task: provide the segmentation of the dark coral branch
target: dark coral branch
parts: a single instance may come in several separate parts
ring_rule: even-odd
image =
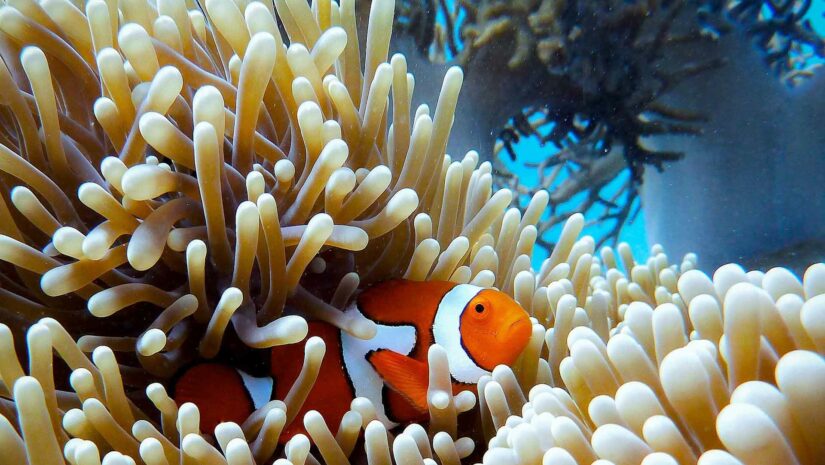
[[[737,31],[750,36],[762,53],[766,63],[787,83],[796,83],[813,73],[810,57],[824,55],[825,41],[813,30],[806,16],[811,9],[812,0],[458,0],[450,11],[445,0],[406,0],[407,18],[444,18],[443,44],[432,42],[431,46],[446,47],[459,63],[484,69],[475,60],[501,59],[512,70],[539,64],[544,66],[542,95],[535,102],[517,113],[499,130],[496,154],[507,156],[511,162],[519,162],[518,144],[525,138],[535,138],[542,147],[549,142],[559,151],[538,164],[521,163],[539,169],[539,186],[522,186],[517,176],[500,168],[495,182],[523,193],[552,186],[557,177],[567,175],[583,181],[596,161],[618,150],[631,174],[629,191],[636,192],[647,165],[662,171],[666,163],[683,158],[684,153],[653,150],[643,144],[643,137],[666,135],[699,136],[707,116],[664,104],[664,97],[678,85],[726,65],[725,58],[680,58],[689,47],[713,48],[719,36]],[[436,36],[437,25],[416,20],[417,36]],[[575,192],[598,193],[603,185],[595,184],[578,187]],[[575,208],[601,206],[615,211],[609,203],[596,200]],[[612,220],[627,221],[628,211],[598,221]],[[550,224],[564,219],[566,214],[554,209]],[[636,200],[636,195],[616,200],[616,207],[625,208],[624,202]],[[450,40],[457,35],[463,42],[456,53]],[[610,234],[621,232],[621,223]],[[430,54],[444,57],[443,51]],[[481,53],[494,48],[496,53]]]

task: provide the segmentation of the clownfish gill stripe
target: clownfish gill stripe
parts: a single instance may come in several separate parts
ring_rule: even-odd
[[[241,370],[237,370],[243,381],[244,385],[252,401],[253,407],[257,410],[271,400],[274,381],[271,377],[254,377]]]
[[[383,393],[384,383],[382,379],[368,360],[368,356],[371,352],[381,349],[387,349],[403,355],[409,355],[415,346],[417,336],[415,327],[411,325],[391,325],[377,324],[376,336],[369,340],[365,340],[354,337],[343,331],[341,333],[341,343],[346,373],[355,392],[355,397],[364,397],[369,399],[375,404],[377,418],[389,428],[396,427],[397,423],[391,421],[387,416]],[[353,303],[346,312],[359,312],[357,305]]]
[[[480,292],[483,288],[467,284],[461,284],[454,287],[444,295],[438,307],[433,324],[433,330],[434,342],[443,347],[446,351],[452,377],[457,381],[463,383],[476,383],[484,375],[490,373],[478,365],[467,352],[462,342],[460,323],[462,313],[469,302]]]

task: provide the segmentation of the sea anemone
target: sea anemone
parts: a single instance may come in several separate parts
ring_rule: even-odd
[[[597,259],[593,238],[578,238],[584,225],[582,215],[571,216],[549,258],[535,271],[530,259],[549,194],[537,191],[522,214],[508,190],[493,191],[492,168],[471,151],[455,161],[445,153],[463,73],[456,67],[447,71],[433,116],[428,106],[410,107],[415,82],[401,54],[388,58],[394,5],[387,0],[372,2],[363,63],[353,1],[276,0],[273,9],[263,3],[207,0],[204,11],[180,0],[89,2],[81,9],[68,0],[16,1],[0,8],[0,464],[457,464],[473,458],[537,464],[563,448],[578,459],[581,449],[624,463],[624,444],[610,439],[639,433],[600,405],[618,404],[621,382],[644,385],[697,455],[712,445],[749,458],[753,444],[727,440],[742,418],[774,421],[800,464],[815,456],[822,441],[817,390],[805,390],[823,379],[825,266],[812,266],[802,284],[786,270],[762,275],[728,267],[711,282],[689,256],[677,267],[657,247],[646,264],[636,263],[627,246],[602,249]],[[281,429],[294,418],[317,378],[327,347],[317,338],[307,338],[307,319],[322,320],[361,338],[371,338],[375,323],[341,311],[357,290],[384,279],[447,280],[497,287],[513,296],[535,318],[530,343],[513,368],[500,367],[479,382],[479,397],[452,395],[445,349],[430,349],[429,427],[413,424],[389,433],[367,399],[356,399],[339,425],[311,410],[302,420],[308,435],[298,434],[278,447]],[[223,356],[239,364],[254,363],[258,349],[301,343],[304,366],[286,398],[271,401],[240,424],[223,422],[214,431],[201,431],[198,407],[173,402],[164,384],[189,362]],[[712,372],[710,394],[714,411],[679,410],[703,400],[671,400],[666,368],[692,358]],[[751,381],[776,384],[787,408],[755,413],[735,406],[738,392]],[[562,430],[584,441],[548,440],[542,431],[548,416],[568,419]],[[698,442],[719,415],[719,444]],[[613,341],[637,350],[620,350],[620,363],[610,358]],[[539,394],[550,393],[557,402],[542,411]],[[604,425],[619,428],[596,446]]]
[[[609,464],[814,464],[822,454],[825,368],[821,330],[825,317],[825,265],[810,266],[802,283],[785,268],[747,272],[737,265],[722,266],[710,277],[695,269],[677,276],[670,267],[658,268],[656,262],[667,264],[660,253],[646,265],[633,266],[630,281],[613,269],[589,282],[594,291],[583,309],[572,293],[557,299],[554,327],[545,336],[553,378],[528,390],[491,379],[482,387],[496,432],[484,457],[484,464]],[[612,329],[592,317],[607,313]],[[501,377],[512,376],[508,369],[501,367]]]

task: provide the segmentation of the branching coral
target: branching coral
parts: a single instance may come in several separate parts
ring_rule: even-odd
[[[606,233],[597,239],[615,241],[633,211],[645,167],[661,168],[686,154],[681,144],[650,144],[666,135],[694,136],[716,130],[717,120],[708,125],[712,113],[689,111],[700,95],[689,95],[676,104],[672,97],[685,89],[682,83],[699,82],[735,56],[726,56],[719,37],[741,36],[746,43],[752,38],[758,52],[781,79],[793,86],[813,75],[825,49],[825,39],[810,24],[811,1],[801,0],[781,1],[706,1],[702,0],[650,1],[471,0],[455,2],[406,2],[399,28],[413,36],[419,49],[435,57],[450,57],[468,67],[468,83],[491,67],[507,77],[500,79],[502,91],[512,95],[531,88],[532,97],[511,100],[510,114],[478,132],[495,132],[499,138],[495,150],[481,146],[484,155],[503,162],[508,155],[519,169],[509,170],[504,162],[496,166],[496,185],[529,191],[545,187],[516,177],[513,171],[537,172],[542,181],[557,179],[553,174],[559,168],[569,173],[569,180],[561,177],[558,190],[581,195],[588,200],[572,205],[550,199],[556,209],[550,222],[558,223],[577,211],[587,211],[594,222],[603,223]],[[533,164],[530,149],[514,149],[514,141],[529,137],[543,146],[550,142],[544,162]],[[607,200],[612,194],[604,193],[605,181],[624,176],[628,168],[632,178],[617,202]]]
[[[694,134],[697,129],[688,125],[695,117],[677,109],[663,107],[657,100],[680,82],[719,65],[717,61],[690,60],[683,62],[668,60],[676,48],[709,40],[695,19],[697,4],[689,1],[661,2],[574,1],[570,2],[525,0],[516,2],[491,1],[463,2],[461,10],[466,17],[455,26],[464,43],[456,61],[470,63],[487,48],[499,48],[498,57],[506,57],[508,67],[514,70],[538,64],[548,70],[542,86],[551,88],[546,95],[538,96],[532,106],[546,117],[545,124],[553,123],[549,134],[542,135],[542,140],[560,145],[571,132],[578,138],[585,138],[598,131],[602,146],[601,153],[608,153],[613,146],[621,146],[628,164],[637,180],[644,165],[660,167],[663,162],[677,158],[678,154],[652,151],[639,142],[639,138],[655,134]],[[445,11],[444,15],[458,21],[457,12]]]
[[[602,249],[599,260],[593,238],[578,238],[585,223],[581,215],[571,215],[549,259],[536,271],[530,267],[539,221],[551,198],[546,191],[535,192],[524,212],[509,207],[514,194],[493,188],[492,166],[472,151],[456,161],[445,153],[463,75],[456,67],[447,71],[436,108],[410,106],[414,83],[402,55],[388,56],[394,4],[390,1],[373,2],[362,64],[353,2],[278,0],[274,5],[208,0],[202,12],[176,0],[112,3],[90,0],[82,11],[68,1],[50,0],[39,4],[22,1],[0,7],[2,104],[0,131],[0,259],[0,316],[0,463],[59,464],[302,464],[306,463],[455,464],[482,457],[481,437],[491,440],[487,458],[534,463],[544,452],[508,433],[507,416],[515,412],[532,419],[524,392],[552,392],[570,442],[563,445],[573,454],[604,416],[583,413],[597,395],[617,396],[624,369],[650,376],[627,380],[646,382],[675,424],[699,427],[703,418],[683,415],[664,383],[664,371],[637,372],[682,351],[728,368],[714,389],[763,378],[779,357],[777,382],[796,416],[798,405],[823,405],[806,398],[805,384],[785,383],[787,372],[808,366],[817,383],[821,362],[823,267],[811,267],[803,285],[782,269],[761,275],[728,268],[712,281],[695,271],[694,256],[675,267],[657,247],[647,264],[636,263],[625,244],[618,248],[624,272],[611,248]],[[395,276],[415,280],[446,280],[498,287],[514,297],[535,319],[530,344],[513,368],[500,367],[479,382],[479,397],[451,392],[447,355],[438,345],[429,350],[429,430],[415,423],[398,432],[387,432],[370,401],[358,398],[337,426],[315,412],[294,418],[319,376],[319,364],[329,349],[318,337],[305,340],[308,319],[323,320],[357,337],[370,338],[374,323],[341,311],[358,289]],[[191,360],[217,358],[253,368],[263,348],[296,343],[304,347],[303,368],[284,398],[270,401],[241,423],[223,422],[213,431],[202,431],[197,406],[173,402],[164,383]],[[609,346],[616,340],[636,343],[651,360],[633,359],[623,368],[610,368]],[[307,431],[278,446],[282,429],[295,418]],[[758,413],[735,410],[718,418],[725,426]],[[729,443],[718,433],[731,455],[748,456],[749,444]],[[759,318],[747,318],[753,298],[760,305]],[[688,334],[709,342],[687,343]]]
[[[728,3],[727,8],[728,14],[737,23],[743,26],[759,48],[765,51],[765,60],[774,72],[790,85],[801,83],[804,79],[813,75],[813,70],[821,65],[810,58],[825,56],[825,39],[815,31],[811,23],[810,13],[813,2],[807,0],[778,2],[771,0],[736,0]],[[718,6],[710,2],[711,9]]]
[[[618,189],[614,189],[614,181],[627,168],[620,150],[612,150],[605,154],[601,153],[602,142],[600,134],[596,133],[575,141],[571,140],[558,152],[537,162],[524,162],[523,166],[538,173],[538,182],[534,185],[525,182],[498,157],[494,162],[497,184],[519,193],[519,197],[514,202],[520,209],[531,195],[541,190],[550,191],[550,214],[537,225],[539,233],[537,243],[549,251],[554,245],[548,231],[577,213],[586,214],[591,218],[587,224],[604,226],[607,232],[597,237],[597,249],[609,241],[616,242],[623,227],[639,213],[638,182],[630,175],[626,176]],[[537,134],[536,127],[547,120],[541,117],[532,124],[525,118],[515,119],[520,123],[518,132],[514,129],[505,131],[506,136],[496,147],[498,155],[505,145],[519,139],[521,131]],[[581,194],[582,200],[571,207],[574,198]]]
[[[642,140],[652,135],[699,135],[703,117],[682,108],[664,104],[662,98],[683,82],[721,65],[723,60],[684,52],[692,47],[708,47],[714,41],[697,19],[698,2],[528,1],[515,2],[493,1],[457,2],[457,10],[442,10],[443,16],[452,18],[454,31],[441,34],[445,37],[461,36],[463,47],[452,51],[456,62],[468,65],[471,82],[474,68],[481,74],[494,62],[500,61],[515,93],[518,87],[536,89],[525,105],[511,108],[510,121],[496,121],[491,129],[500,136],[497,145],[486,154],[495,161],[495,185],[525,191],[546,188],[556,180],[559,194],[550,200],[554,211],[546,226],[562,222],[575,212],[592,212],[595,204],[607,206],[607,213],[596,221],[613,227],[600,241],[618,239],[618,233],[629,218],[646,165],[662,169],[665,163],[681,159],[683,152],[653,149]],[[537,169],[543,185],[526,184],[506,167],[503,158],[508,156],[521,167],[529,157],[517,156],[514,143],[523,137],[535,138],[541,146],[551,143],[556,153],[537,166],[526,166],[531,171]],[[612,203],[601,189],[628,169],[632,178],[623,190],[628,194]],[[571,208],[565,200],[582,193],[588,200]],[[422,27],[414,22],[403,27]]]

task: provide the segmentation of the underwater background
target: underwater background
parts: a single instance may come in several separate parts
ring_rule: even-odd
[[[513,144],[514,149],[519,155],[518,160],[505,156],[500,157],[502,162],[527,185],[539,184],[538,173],[535,168],[536,163],[559,151],[556,147],[548,143],[542,143],[538,137],[526,137]],[[613,224],[602,222],[585,227],[584,232],[597,237],[611,235],[614,245],[619,242],[628,242],[635,256],[643,260],[647,259],[651,244],[648,240],[645,228],[645,205],[634,205],[633,209],[638,209],[633,218],[625,223],[618,235],[610,234]],[[825,2],[812,1],[806,15],[812,30],[821,37],[825,34]],[[822,250],[825,239],[825,231],[821,230],[817,235],[818,239],[805,250],[799,251],[803,256],[801,267],[808,265],[804,261],[821,260],[824,254]],[[610,196],[622,187],[630,175],[629,169],[609,182],[605,189],[605,195]],[[776,263],[795,253],[793,249],[781,251],[778,247],[772,250],[768,245],[769,251],[775,253],[773,258],[761,266],[768,266],[772,259]],[[818,208],[819,204],[815,202],[797,207],[815,217],[824,217],[825,213]],[[566,201],[560,208],[563,209],[581,202],[586,193],[582,192]],[[603,208],[593,208],[584,215],[588,220],[597,218],[603,214]],[[534,266],[539,266],[548,253],[542,249],[532,257]],[[822,158],[822,150],[813,149],[806,156],[812,158]],[[808,59],[810,64],[825,64],[825,59],[815,56]],[[548,230],[548,235],[555,236],[560,232],[561,224]],[[817,120],[810,119],[799,124],[820,125]],[[783,131],[782,122],[776,120],[774,130]],[[565,175],[560,175],[556,181],[556,186],[563,182]],[[766,15],[770,15],[769,7],[764,7]],[[736,257],[740,260],[745,260],[749,257]],[[818,192],[812,195],[824,195]],[[636,198],[633,203],[640,202]],[[743,127],[742,131],[748,130]]]

